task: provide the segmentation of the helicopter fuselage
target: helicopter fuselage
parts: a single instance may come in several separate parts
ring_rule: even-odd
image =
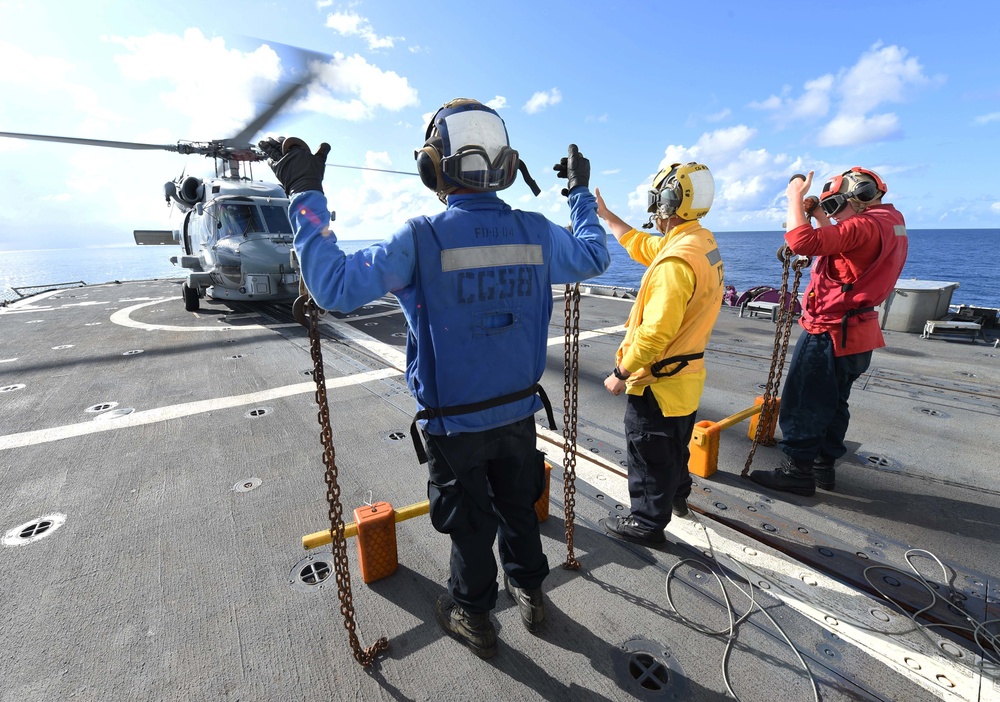
[[[170,259],[189,270],[186,294],[205,294],[214,299],[250,301],[291,301],[299,295],[299,277],[291,262],[293,235],[287,212],[289,202],[280,185],[230,178],[198,179],[190,176],[180,181],[166,184],[166,193],[183,214],[183,221],[173,235],[186,254]]]

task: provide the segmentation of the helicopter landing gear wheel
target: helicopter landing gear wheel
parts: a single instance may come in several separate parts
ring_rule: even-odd
[[[197,289],[189,287],[187,283],[183,283],[182,286],[182,293],[186,311],[193,312],[199,310],[200,306],[199,294]]]
[[[305,304],[308,298],[306,295],[301,295],[293,302],[292,309],[292,314],[294,319],[299,323],[308,328],[309,326],[309,320],[306,311]]]

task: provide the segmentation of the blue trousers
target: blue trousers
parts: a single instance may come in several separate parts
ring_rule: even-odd
[[[676,498],[686,498],[691,494],[692,481],[688,471],[689,445],[695,421],[695,413],[681,417],[665,417],[662,412],[650,388],[646,387],[642,396],[628,395],[624,421],[627,443],[628,482],[630,497],[631,515],[646,526],[662,529],[670,522],[672,501]]]
[[[499,539],[499,554],[505,572],[516,587],[539,588],[549,572],[547,559],[542,550],[538,519],[534,507],[543,492],[545,482],[544,455],[535,448],[535,426],[533,416],[511,424],[484,431],[446,436],[423,433],[428,454],[430,517],[435,530],[451,536],[449,594],[462,608],[473,613],[487,612],[495,607],[498,593],[497,566],[493,551],[494,540]]]
[[[831,461],[842,457],[847,451],[844,441],[850,420],[848,400],[853,384],[869,368],[872,351],[838,357],[834,355],[833,345],[829,333],[813,334],[803,331],[796,345],[781,396],[779,422],[782,438],[778,445],[785,454],[794,460],[811,462],[818,457]]]

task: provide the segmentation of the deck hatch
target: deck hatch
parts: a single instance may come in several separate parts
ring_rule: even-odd
[[[323,588],[325,583],[334,572],[334,567],[331,553],[308,555],[293,566],[289,578],[289,583],[294,589],[304,592],[311,592]]]
[[[57,513],[38,518],[8,530],[3,537],[3,546],[19,546],[35,542],[49,535],[64,524],[67,516]]]
[[[650,640],[636,637],[627,641],[617,649],[614,662],[614,670],[622,688],[637,698],[643,700],[671,700],[686,699],[684,694],[686,689],[685,679],[678,662],[667,647]]]
[[[262,479],[255,477],[253,477],[239,482],[234,485],[233,490],[239,492],[248,492],[258,487],[262,484]]]
[[[118,406],[119,402],[105,402],[103,403],[99,403],[86,408],[85,412],[90,413],[99,413],[114,409]]]

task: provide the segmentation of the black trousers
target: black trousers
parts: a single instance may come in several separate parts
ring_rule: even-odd
[[[632,515],[645,526],[661,529],[670,522],[672,501],[678,497],[686,499],[691,494],[692,480],[688,471],[689,445],[697,413],[679,417],[664,417],[650,387],[646,387],[642,396],[628,395],[624,421],[627,443],[628,482]]]
[[[779,413],[779,425],[782,435],[779,447],[785,454],[797,461],[810,462],[818,457],[828,460],[839,459],[848,452],[844,442],[850,421],[849,399],[853,384],[869,367],[872,356],[872,351],[836,357],[829,333],[813,334],[803,331],[796,345],[782,392]]]
[[[501,564],[513,585],[524,588],[539,588],[550,570],[542,549],[538,520],[534,506],[544,490],[544,457],[535,447],[535,426],[533,416],[511,424],[481,432],[442,436],[423,433],[428,454],[430,517],[435,530],[451,536],[449,593],[462,608],[472,613],[493,610],[498,599],[497,566],[493,551],[494,540],[498,539]]]

